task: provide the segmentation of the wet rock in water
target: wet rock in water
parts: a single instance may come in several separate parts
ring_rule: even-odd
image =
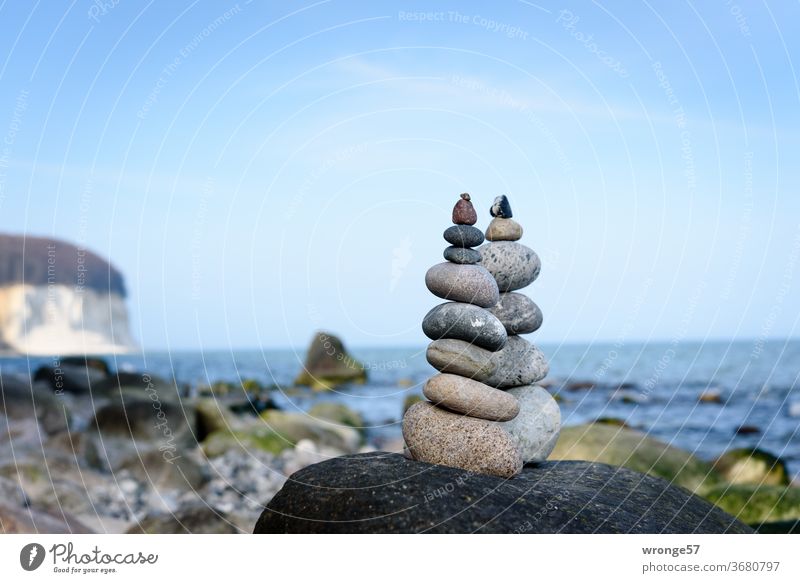
[[[283,436],[292,446],[304,439],[308,439],[321,446],[333,447],[343,452],[351,453],[357,451],[361,444],[362,437],[359,431],[347,425],[335,425],[323,419],[317,418],[307,414],[293,413],[275,410],[270,410],[261,414],[263,425]]]
[[[428,402],[420,402],[411,407],[403,418],[403,434],[406,444],[414,459],[435,464],[441,464],[474,472],[506,477],[511,477],[519,473],[522,467],[522,460],[509,434],[497,423],[449,412]]]
[[[366,381],[367,375],[365,367],[348,354],[341,340],[332,334],[321,332],[317,332],[308,350],[304,367],[295,380],[296,385],[309,386],[315,389],[329,389],[349,382],[362,383]]]
[[[96,368],[62,363],[55,365],[43,365],[34,373],[33,380],[45,383],[54,391],[58,393],[64,392],[80,394],[88,394],[92,392],[95,385],[99,384],[107,378],[107,374]]]
[[[520,411],[516,417],[502,424],[503,428],[509,433],[515,442],[525,464],[545,461],[555,446],[559,436],[561,419],[559,406],[549,393],[540,386],[524,386],[508,389],[507,393],[515,397],[519,403]]]
[[[663,480],[621,468],[583,462],[549,462],[525,467],[520,475],[509,479],[405,459],[402,455],[379,452],[337,458],[308,467],[293,475],[269,503],[256,524],[255,533],[581,533],[751,533],[749,528],[709,503]]]
[[[60,363],[67,365],[93,369],[107,376],[111,374],[111,370],[106,360],[97,357],[74,355],[72,356],[60,357]]]
[[[342,403],[328,402],[320,402],[312,406],[308,411],[308,415],[314,419],[329,421],[335,424],[351,427],[360,431],[364,429],[365,424],[361,414]]]
[[[441,373],[428,380],[423,390],[426,397],[437,406],[442,407],[454,412],[492,421],[507,421],[516,417],[521,407],[515,396],[507,392],[496,389],[477,381],[456,375]]]
[[[209,398],[201,398],[196,401],[194,405],[196,434],[198,441],[204,441],[208,435],[218,431],[240,429],[242,424],[239,418],[235,415],[229,409],[221,400]]]
[[[517,242],[509,241],[488,242],[477,249],[481,254],[481,260],[480,264],[488,270],[496,280],[500,292],[511,292],[525,287],[532,283],[539,276],[541,268],[541,261],[538,255],[531,249]]]
[[[127,534],[233,534],[242,532],[236,524],[236,519],[230,517],[221,512],[202,504],[198,504],[193,506],[182,508],[174,512],[153,514],[144,518],[128,530]]]
[[[755,448],[744,448],[740,449],[729,450],[715,460],[713,466],[729,483],[736,484],[766,485],[787,486],[791,483],[784,461],[765,451]]]
[[[363,438],[360,431],[347,425],[339,425],[323,418],[303,413],[292,413],[276,410],[268,410],[249,423],[233,430],[221,430],[211,433],[202,443],[203,451],[208,458],[222,455],[228,451],[243,451],[254,449],[277,455],[287,449],[293,448],[301,440],[307,439],[320,446],[334,448],[338,451],[351,453],[358,450]]]
[[[504,348],[494,353],[472,345],[461,340],[447,339],[433,341],[427,349],[426,356],[429,363],[439,371],[464,376],[496,388],[508,388],[533,384],[544,378],[549,370],[549,365],[539,349],[520,336],[510,336]]]
[[[7,534],[92,534],[91,530],[76,518],[68,513],[62,512],[56,513],[39,509],[11,507],[0,501],[0,532]]]
[[[758,525],[774,522],[795,521],[800,520],[800,488],[768,485],[759,486],[744,484],[724,484],[706,493],[705,498],[743,522],[752,525]]]
[[[294,445],[287,438],[265,426],[259,426],[233,430],[219,430],[212,433],[205,438],[201,445],[203,452],[208,458],[212,458],[223,455],[229,452],[242,452],[256,450],[276,454]]]
[[[462,193],[453,210],[452,217],[452,222],[457,225],[474,225],[477,221],[477,213],[471,201],[470,195],[467,193]]]
[[[422,329],[426,336],[434,340],[449,338],[461,340],[471,343],[476,346],[492,351],[500,350],[507,342],[508,336],[501,322],[487,310],[471,304],[458,302],[446,302],[431,309],[424,318],[422,324]]]
[[[564,388],[569,391],[590,390],[595,388],[595,383],[590,381],[572,381],[566,383]]]
[[[541,327],[543,320],[543,316],[539,307],[528,297],[522,294],[513,292],[501,293],[499,302],[488,310],[504,325],[508,335],[516,335],[532,333]]]
[[[722,393],[717,389],[709,389],[704,391],[699,395],[698,400],[701,403],[708,403],[719,404],[723,403]]]
[[[426,285],[430,292],[441,298],[459,302],[468,303],[485,308],[490,308],[499,302],[499,291],[496,281],[486,269],[478,265],[461,265],[449,262],[445,262],[433,266],[427,272],[425,278]]]
[[[457,264],[473,265],[478,263],[482,257],[477,250],[473,249],[450,246],[445,249],[442,256],[448,261]]]
[[[498,217],[492,220],[486,230],[485,238],[489,241],[516,241],[522,238],[523,234],[523,229],[521,225],[512,219]]]
[[[176,383],[147,372],[138,372],[118,371],[101,380],[94,383],[92,388],[95,393],[105,394],[115,397],[121,392],[134,396],[148,397],[154,393],[158,394],[160,399],[176,401],[179,393]]]
[[[454,247],[463,248],[468,248],[480,246],[484,241],[484,234],[480,229],[473,226],[465,225],[454,225],[446,229],[443,234],[444,239]]]
[[[700,495],[725,482],[723,477],[708,463],[683,450],[671,446],[637,431],[611,425],[599,424],[590,424],[562,428],[557,444],[549,456],[549,460],[580,460],[593,461],[621,466],[629,469],[659,477]]]
[[[156,399],[145,400],[140,398],[127,400],[123,402],[112,402],[100,408],[96,413],[90,425],[90,430],[99,432],[105,436],[111,436],[167,442],[193,443],[191,429],[184,410],[178,405]]]
[[[735,431],[735,435],[751,435],[760,434],[761,430],[757,426],[751,425],[740,425]]]

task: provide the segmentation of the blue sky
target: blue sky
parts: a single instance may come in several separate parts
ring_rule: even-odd
[[[539,252],[544,264],[540,280],[525,290],[544,309],[545,325],[534,337],[543,342],[782,337],[796,336],[800,306],[798,257],[800,249],[800,133],[800,83],[793,58],[799,55],[800,6],[794,3],[720,2],[599,3],[329,2],[120,2],[2,3],[0,9],[0,231],[68,238],[108,257],[126,273],[134,332],[146,348],[226,348],[303,346],[318,327],[336,331],[351,345],[422,345],[421,318],[438,301],[424,289],[424,272],[441,258],[450,211],[460,191],[472,192],[484,228],[493,196],[508,193],[528,245]]]

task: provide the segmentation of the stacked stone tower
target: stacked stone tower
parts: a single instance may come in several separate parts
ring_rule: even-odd
[[[490,242],[476,250],[485,237],[475,225],[477,216],[468,194],[462,194],[453,211],[453,225],[444,231],[444,238],[452,245],[443,252],[447,262],[433,266],[426,275],[426,285],[431,292],[448,301],[433,308],[423,319],[423,332],[433,340],[427,351],[427,359],[440,373],[426,383],[422,393],[430,400],[414,404],[403,418],[403,433],[409,452],[417,460],[507,477],[517,475],[526,461],[539,461],[546,458],[556,441],[560,422],[558,406],[544,389],[532,384],[546,377],[548,366],[542,352],[518,335],[534,331],[542,324],[541,311],[529,298],[513,291],[530,284],[538,275],[541,266],[539,258],[532,250],[517,242],[522,234],[522,227],[511,218],[510,206],[506,197],[498,197],[490,210],[494,218],[487,231]]]

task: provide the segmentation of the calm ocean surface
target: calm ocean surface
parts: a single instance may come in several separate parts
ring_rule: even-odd
[[[540,345],[551,363],[551,391],[561,396],[562,424],[571,426],[603,417],[614,417],[708,460],[733,447],[759,447],[785,459],[795,477],[800,474],[800,389],[800,340],[759,342],[653,343],[644,344]],[[284,409],[305,410],[318,401],[330,400],[344,403],[362,413],[374,441],[399,437],[403,402],[410,394],[421,394],[422,383],[436,371],[425,362],[424,349],[351,349],[352,354],[368,367],[369,383],[324,393],[301,389],[275,390],[273,398]],[[124,370],[144,370],[167,378],[173,374],[179,383],[195,386],[221,380],[257,379],[264,384],[291,387],[305,354],[288,351],[238,351],[234,352],[160,352],[108,357],[109,362]],[[48,358],[0,358],[3,373],[27,373],[42,363],[52,363]],[[719,392],[722,403],[700,403],[697,398],[706,391]],[[594,388],[567,390],[566,382],[594,383]],[[750,426],[758,432],[736,433],[741,426]]]

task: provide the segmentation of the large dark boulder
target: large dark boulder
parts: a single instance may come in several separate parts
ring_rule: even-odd
[[[615,466],[577,461],[550,462],[526,466],[518,477],[507,479],[409,460],[398,454],[378,452],[337,458],[310,466],[294,474],[266,507],[255,527],[255,533],[593,533],[750,533],[751,529],[708,502],[664,480]]]

